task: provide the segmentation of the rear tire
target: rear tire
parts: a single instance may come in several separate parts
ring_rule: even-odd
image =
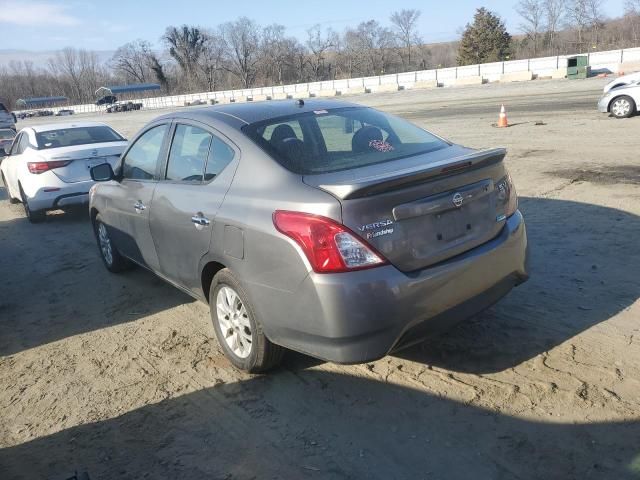
[[[611,103],[610,106],[610,111],[613,116],[618,119],[627,118],[631,117],[636,111],[636,106],[635,102],[631,97],[627,96],[616,97]]]
[[[100,215],[98,213],[93,222],[94,232],[101,258],[106,268],[113,273],[118,273],[131,268],[132,264],[129,260],[121,255],[113,243],[106,224],[102,222]]]
[[[276,366],[281,362],[285,349],[270,342],[265,335],[246,292],[231,271],[227,269],[223,269],[216,274],[211,284],[209,295],[210,312],[217,339],[226,356],[235,367],[250,373],[262,373]]]
[[[21,186],[19,186],[22,203],[25,211],[25,215],[31,223],[39,223],[43,222],[46,218],[46,211],[42,210],[33,211],[29,205],[27,197],[24,192]]]

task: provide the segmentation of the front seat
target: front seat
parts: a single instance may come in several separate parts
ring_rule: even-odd
[[[364,126],[357,131],[352,138],[352,153],[363,153],[371,150],[370,142],[375,141],[383,141],[383,136],[382,132],[379,128],[372,126]]]

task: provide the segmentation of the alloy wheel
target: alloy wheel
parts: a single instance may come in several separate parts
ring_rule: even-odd
[[[240,358],[244,359],[248,357],[251,353],[253,342],[253,336],[247,311],[238,293],[231,287],[224,285],[218,291],[216,301],[216,307],[217,319],[226,344],[233,353]]]

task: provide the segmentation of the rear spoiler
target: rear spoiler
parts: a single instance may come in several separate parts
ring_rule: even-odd
[[[497,148],[493,149],[482,150],[451,158],[388,173],[365,177],[332,184],[313,184],[318,188],[322,189],[343,200],[359,198],[409,186],[414,183],[421,183],[426,180],[448,176],[498,163],[503,160],[506,155],[506,148]],[[312,176],[304,178],[306,183],[311,183]]]

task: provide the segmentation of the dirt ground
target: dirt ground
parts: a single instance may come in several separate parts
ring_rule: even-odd
[[[324,363],[293,353],[287,355],[283,367],[264,377],[241,374],[228,365],[216,341],[207,308],[141,269],[121,275],[109,274],[101,264],[86,214],[50,214],[45,224],[29,225],[19,205],[9,205],[1,188],[0,220],[0,479],[65,479],[86,471],[92,480],[109,478],[260,479],[615,479],[640,478],[640,159],[640,117],[619,121],[598,113],[595,108],[604,80],[555,81],[404,92],[350,98],[408,118],[456,142],[475,147],[506,146],[508,159],[530,235],[532,277],[494,307],[445,335],[368,365],[346,366]],[[105,120],[129,137],[158,111],[80,117]],[[507,105],[511,129],[493,128],[501,102]]]

